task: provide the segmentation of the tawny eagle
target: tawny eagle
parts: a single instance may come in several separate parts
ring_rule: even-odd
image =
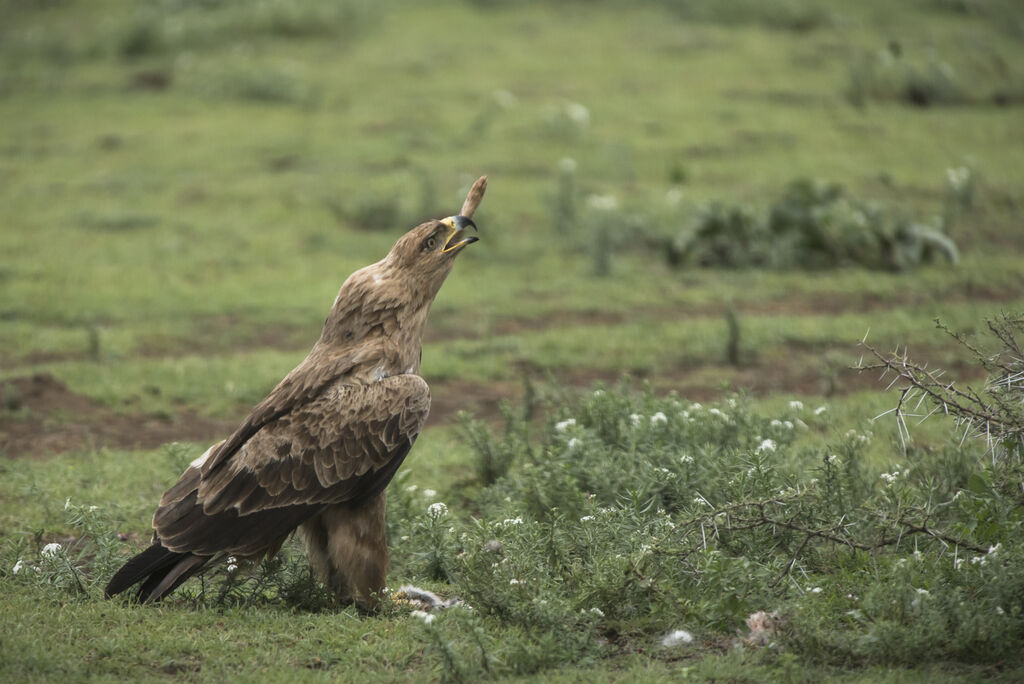
[[[342,285],[318,340],[306,358],[257,405],[234,432],[191,463],[177,483],[164,493],[153,517],[153,545],[127,562],[111,579],[105,591],[108,598],[141,583],[137,596],[143,602],[158,601],[205,567],[231,556],[253,559],[276,553],[289,535],[298,528],[314,571],[341,600],[372,608],[385,585],[390,556],[385,537],[385,489],[410,450],[426,420],[430,406],[430,391],[420,372],[422,337],[430,306],[462,249],[477,240],[471,218],[486,188],[486,176],[474,185],[460,215],[423,223],[401,237],[383,260],[355,272]]]

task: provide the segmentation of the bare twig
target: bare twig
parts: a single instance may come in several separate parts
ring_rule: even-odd
[[[462,207],[460,214],[471,219],[482,200],[487,187],[487,176],[483,175],[472,186]]]

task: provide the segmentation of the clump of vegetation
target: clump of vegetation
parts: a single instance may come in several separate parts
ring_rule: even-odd
[[[184,88],[192,90],[212,98],[233,98],[258,102],[310,106],[317,104],[322,96],[320,86],[307,78],[301,66],[293,63],[278,65],[256,58],[247,50],[241,50],[236,54],[211,63],[186,57],[176,60],[173,80]]]
[[[591,118],[590,111],[585,105],[577,102],[566,101],[558,104],[549,106],[545,114],[543,122],[543,132],[549,137],[555,140],[568,141],[574,141],[584,136],[589,127]]]
[[[687,229],[678,234],[668,247],[668,258],[673,265],[732,268],[751,267],[814,269],[851,265],[897,271],[904,270],[941,258],[954,265],[958,260],[957,248],[944,229],[890,215],[876,204],[848,196],[839,184],[797,179],[791,183],[763,217],[742,206],[714,203],[703,210]]]
[[[963,104],[969,99],[952,67],[934,52],[921,62],[904,58],[898,44],[894,44],[860,58],[850,66],[846,95],[850,102],[857,106],[864,106],[868,100],[896,100],[920,107],[939,105]]]
[[[19,59],[36,56],[60,63],[77,58],[93,58],[113,54],[126,60],[134,60],[155,55],[170,55],[250,41],[269,39],[314,39],[353,40],[374,26],[387,10],[386,3],[357,0],[265,0],[255,3],[232,0],[172,0],[141,4],[135,11],[111,15],[98,31],[81,31],[77,25],[69,25],[56,31],[18,31],[5,36],[2,53]],[[4,10],[17,11],[31,26],[33,11],[44,20],[48,3],[21,3],[17,8],[4,6]]]
[[[892,42],[886,47],[871,53],[864,54],[852,62],[849,68],[845,94],[850,103],[861,108],[870,101],[899,102],[916,107],[992,104],[1006,106],[1021,103],[1024,89],[1018,79],[1004,67],[996,68],[993,73],[971,73],[963,76],[935,50],[927,51],[923,56],[906,54],[900,43]],[[998,64],[1002,60],[997,56],[992,61]]]
[[[686,20],[731,25],[743,25],[752,24],[761,25],[771,29],[804,32],[833,25],[837,19],[833,13],[813,3],[794,0],[768,5],[752,0],[683,0],[660,0],[657,4],[662,4]]]

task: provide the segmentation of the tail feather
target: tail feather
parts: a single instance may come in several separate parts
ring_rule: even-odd
[[[129,560],[111,579],[104,592],[106,598],[110,598],[143,581],[138,593],[138,599],[146,603],[159,600],[201,569],[210,558],[206,556],[200,556],[187,552],[175,552],[164,547],[157,541],[146,550]]]

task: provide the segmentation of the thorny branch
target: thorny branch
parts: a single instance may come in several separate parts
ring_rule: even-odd
[[[959,333],[952,331],[937,320],[937,325],[971,352],[979,364],[991,374],[981,392],[969,386],[962,389],[953,382],[942,379],[943,371],[931,369],[910,359],[906,349],[884,354],[862,339],[861,345],[877,359],[877,363],[858,363],[856,370],[882,370],[882,379],[891,378],[890,388],[897,387],[900,394],[896,407],[883,414],[894,413],[904,449],[910,436],[907,418],[919,418],[921,422],[940,410],[945,414],[954,416],[958,433],[962,428],[964,440],[970,435],[984,438],[993,459],[1006,456],[1007,451],[1024,452],[1024,354],[1016,335],[1024,330],[1024,316],[1005,316],[988,322],[989,329],[1003,347],[998,354],[986,355]],[[926,401],[934,407],[926,414],[917,413],[921,404]]]
[[[898,544],[907,534],[924,534],[946,544],[982,553],[989,551],[986,547],[955,537],[945,532],[928,527],[927,518],[921,524],[902,516],[892,521],[897,530],[873,542],[859,541],[852,538],[845,533],[846,528],[853,524],[841,520],[833,525],[824,527],[812,526],[798,520],[795,514],[788,518],[770,513],[769,507],[784,507],[801,496],[800,492],[783,497],[775,497],[759,501],[740,502],[706,512],[683,523],[679,527],[694,527],[706,525],[714,529],[713,536],[718,536],[723,532],[732,532],[760,527],[782,528],[806,536],[782,576],[789,572],[803,550],[813,538],[850,547],[858,550],[870,552]]]

